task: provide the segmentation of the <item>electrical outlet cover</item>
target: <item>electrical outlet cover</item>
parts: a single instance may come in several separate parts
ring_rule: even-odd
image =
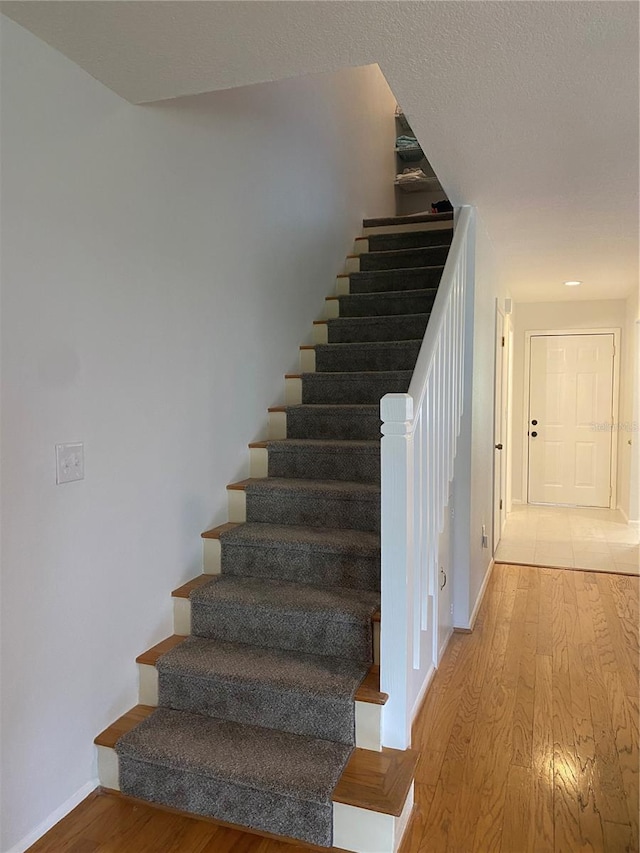
[[[56,445],[56,484],[62,484],[84,479],[84,450],[83,443],[77,442],[68,444],[60,444]]]

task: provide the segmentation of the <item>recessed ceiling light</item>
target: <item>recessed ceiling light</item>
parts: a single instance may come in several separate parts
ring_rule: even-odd
[[[572,280],[568,281],[564,281],[565,286],[578,286],[583,283],[581,282],[583,281],[575,280]]]

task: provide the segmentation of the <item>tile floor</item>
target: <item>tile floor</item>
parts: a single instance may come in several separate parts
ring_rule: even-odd
[[[625,522],[619,511],[606,509],[523,505],[514,505],[513,510],[508,516],[503,535],[495,555],[496,562],[517,563],[565,568],[577,568],[640,575],[639,531]]]

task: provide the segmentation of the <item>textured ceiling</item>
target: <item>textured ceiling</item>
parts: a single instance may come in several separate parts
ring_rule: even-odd
[[[379,63],[453,202],[477,204],[495,250],[499,271],[518,300],[620,298],[638,287],[638,4],[631,2],[526,2],[250,2],[195,2],[48,0],[41,2],[2,2],[2,11],[70,58],[101,82],[132,102],[139,103],[357,65]],[[562,280],[583,279],[583,287],[567,290]]]

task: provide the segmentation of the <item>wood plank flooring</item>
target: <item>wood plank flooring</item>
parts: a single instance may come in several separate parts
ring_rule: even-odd
[[[473,634],[454,634],[414,728],[414,747],[422,752],[416,773],[416,809],[400,853],[599,853],[638,852],[639,688],[639,579],[619,575],[496,565]],[[30,853],[178,853],[295,853],[311,847],[266,838],[137,803],[109,794],[94,793],[30,849]]]

